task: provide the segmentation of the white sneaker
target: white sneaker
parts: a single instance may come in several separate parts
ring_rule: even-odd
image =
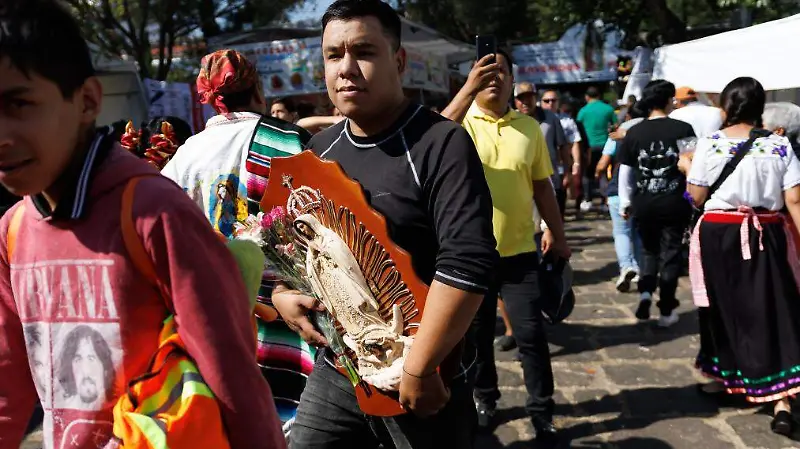
[[[622,271],[616,283],[616,287],[617,291],[624,293],[630,291],[631,283],[635,277],[638,277],[638,274],[631,268],[627,268]]]
[[[582,213],[583,212],[589,212],[592,208],[592,202],[588,201],[582,201],[579,207]]]
[[[631,280],[632,284],[633,283],[639,284],[638,283],[640,279],[640,277],[637,271],[636,274]]]
[[[658,324],[659,327],[666,328],[670,327],[675,324],[679,321],[679,315],[674,311],[669,315],[659,317]]]

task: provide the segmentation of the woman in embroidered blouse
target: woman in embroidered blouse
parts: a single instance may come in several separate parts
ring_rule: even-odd
[[[787,139],[767,132],[750,134],[760,127],[765,103],[765,93],[760,83],[753,78],[738,78],[727,85],[720,96],[726,119],[724,128],[709,138],[700,139],[693,155],[683,155],[679,165],[687,175],[688,191],[694,203],[705,211],[693,232],[690,253],[690,275],[695,303],[700,307],[701,347],[696,366],[715,382],[701,386],[700,391],[706,394],[742,394],[749,402],[774,404],[773,432],[791,435],[792,424],[789,398],[800,391],[800,293],[796,276],[800,270],[789,221],[781,211],[788,209],[795,223],[800,223],[800,164]],[[740,150],[751,135],[759,135],[730,176],[709,196],[709,189],[720,175],[726,163]]]

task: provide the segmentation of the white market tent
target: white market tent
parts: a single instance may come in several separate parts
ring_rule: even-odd
[[[739,76],[750,76],[759,80],[766,90],[779,90],[800,88],[800,60],[797,56],[800,51],[800,14],[786,18],[683,43],[661,47],[655,51],[654,60],[653,79],[664,79],[672,82],[677,86],[690,86],[698,92],[719,93],[728,82]]]
[[[101,126],[108,125],[119,120],[132,120],[137,125],[148,120],[149,104],[144,87],[139,77],[137,66],[134,62],[121,59],[110,59],[102,57],[94,46],[89,45],[92,52],[97,75],[103,87],[103,102],[100,114],[96,123]]]
[[[448,64],[458,63],[475,58],[475,51],[474,46],[448,37],[429,27],[409,20],[401,16],[402,28],[402,38],[403,45],[420,51],[425,53],[442,57],[447,59]]]

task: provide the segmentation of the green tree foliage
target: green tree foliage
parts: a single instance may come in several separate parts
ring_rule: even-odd
[[[614,23],[626,32],[628,47],[643,44],[654,46],[685,41],[692,36],[691,30],[706,26],[731,24],[744,7],[747,16],[755,23],[772,20],[800,12],[800,3],[795,0],[404,0],[399,5],[411,19],[420,21],[455,38],[472,42],[476,34],[495,34],[501,42],[542,42],[556,40],[572,25],[600,19],[607,23]]]
[[[102,55],[109,57],[127,56],[137,62],[141,76],[161,80],[168,79],[174,60],[174,50],[180,45],[191,48],[202,47],[202,41],[228,31],[240,31],[247,25],[260,26],[285,17],[285,11],[305,0],[271,0],[267,1],[249,0],[66,0],[80,19],[87,38]],[[193,56],[190,51],[183,56]]]

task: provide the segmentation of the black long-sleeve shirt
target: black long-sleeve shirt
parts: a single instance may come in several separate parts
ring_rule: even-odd
[[[462,127],[418,105],[412,104],[393,125],[379,135],[365,138],[353,135],[346,120],[314,136],[308,147],[323,158],[337,161],[348,175],[360,183],[370,204],[387,219],[391,239],[411,255],[414,268],[421,280],[428,283],[434,280],[465,291],[484,293],[491,280],[493,267],[498,259],[492,225],[492,203],[481,162],[470,136]]]

